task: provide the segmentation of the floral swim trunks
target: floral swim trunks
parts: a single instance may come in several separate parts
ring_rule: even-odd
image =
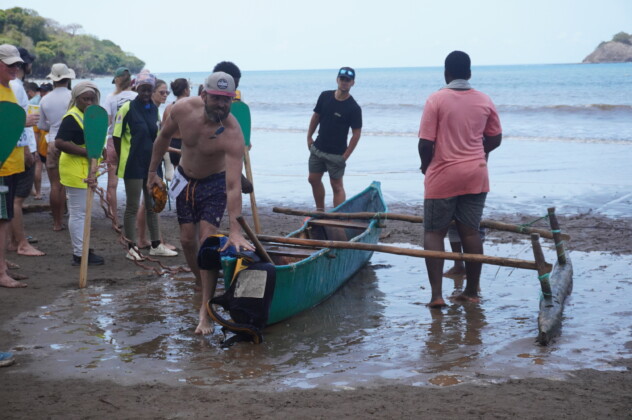
[[[194,179],[186,177],[180,167],[176,168],[187,181],[187,184],[180,193],[176,200],[177,215],[179,224],[196,223],[203,220],[219,228],[219,226],[227,205],[225,172],[217,173],[202,179]]]

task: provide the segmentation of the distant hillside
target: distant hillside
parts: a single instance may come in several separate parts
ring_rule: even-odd
[[[94,36],[78,33],[82,29],[81,25],[71,24],[63,26],[53,20],[42,17],[34,10],[16,7],[9,9],[0,9],[0,44],[6,43],[25,48],[37,58],[33,64],[33,77],[45,77],[54,63],[63,62],[76,71],[78,77],[84,78],[93,75],[104,75],[113,74],[116,69],[121,66],[126,66],[134,73],[140,71],[144,67],[144,62],[133,55],[122,51],[119,46],[108,40],[100,40]]]
[[[583,60],[583,63],[589,63],[632,62],[632,35],[620,31],[618,34],[614,35],[612,40],[607,42],[603,42],[589,55]]]

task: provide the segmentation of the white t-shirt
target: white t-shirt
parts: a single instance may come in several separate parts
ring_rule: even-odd
[[[40,100],[40,119],[38,125],[39,130],[48,131],[47,140],[48,143],[54,142],[63,117],[68,110],[71,99],[71,91],[65,87],[57,87]]]
[[[10,81],[10,86],[16,96],[17,102],[26,112],[28,109],[29,101],[28,96],[23,86],[23,80],[15,79]],[[25,128],[17,144],[17,147],[21,147],[28,146],[31,153],[37,151],[37,145],[32,127],[25,127]]]
[[[108,137],[111,137],[113,132],[113,126],[114,118],[116,114],[123,104],[136,98],[137,93],[133,91],[123,91],[117,94],[111,93],[106,97],[104,105],[110,120],[112,122],[109,126],[108,131]]]

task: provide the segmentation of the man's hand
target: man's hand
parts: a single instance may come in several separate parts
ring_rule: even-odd
[[[33,154],[27,149],[29,148],[25,148],[24,153],[24,163],[26,168],[30,168],[35,162],[35,160]]]
[[[245,239],[241,233],[229,233],[228,240],[225,245],[220,251],[226,250],[229,246],[233,245],[238,253],[243,250],[250,251],[255,251],[255,247],[249,242]]]
[[[313,137],[308,137],[307,140],[307,144],[308,150],[310,150],[312,145],[313,145],[314,141],[312,138]]]
[[[150,192],[154,186],[155,185],[162,187],[162,181],[160,177],[158,176],[156,171],[149,171],[148,175],[147,188]]]
[[[25,127],[31,127],[35,125],[39,122],[40,117],[39,113],[35,113],[37,114],[31,114],[27,115],[26,120]]]

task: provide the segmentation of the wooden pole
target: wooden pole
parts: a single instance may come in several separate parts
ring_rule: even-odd
[[[478,254],[468,254],[436,251],[420,250],[383,245],[353,242],[293,238],[262,235],[257,235],[258,241],[273,242],[278,243],[309,246],[314,247],[363,250],[389,253],[398,255],[402,255],[425,258],[439,258],[458,261],[464,261],[535,270],[539,269],[534,261],[497,257]]]
[[[256,234],[252,230],[243,217],[244,216],[238,216],[236,219],[243,229],[249,238],[253,243],[256,249],[257,254],[265,260],[270,263],[275,264],[259,240]]]
[[[403,214],[393,213],[358,212],[354,213],[341,213],[310,211],[305,211],[281,207],[273,207],[273,212],[292,215],[332,219],[367,219],[378,218],[382,220],[392,220],[405,221],[415,223],[423,223],[423,217]],[[538,233],[542,237],[549,239],[553,239],[553,233],[544,229],[535,228],[489,220],[482,220],[480,224],[483,227],[504,231],[525,234]],[[566,234],[561,234],[561,238],[565,240],[569,240],[570,236]]]
[[[549,279],[552,269],[550,265],[546,263],[539,240],[540,236],[536,233],[532,233],[531,236],[533,251],[538,273],[538,279],[539,279],[543,295],[544,295],[545,299],[550,299],[552,295],[552,292]]]
[[[246,177],[253,186],[253,191],[249,194],[250,196],[251,209],[253,218],[254,227],[257,234],[261,234],[261,229],[257,206],[256,202],[252,172],[248,146],[245,146],[244,159],[246,173]]]
[[[548,208],[548,216],[552,233],[556,248],[557,255],[557,259],[560,264],[566,264],[566,253],[564,243],[562,236],[561,231],[555,212],[555,207],[550,207],[552,208]]]
[[[87,274],[89,254],[91,222],[91,212],[93,200],[93,189],[88,185],[86,195],[86,207],[84,223],[83,242],[82,254],[80,268],[79,288],[85,288],[87,284]],[[89,177],[96,172],[97,164],[97,160],[90,157],[90,170],[88,176]]]

